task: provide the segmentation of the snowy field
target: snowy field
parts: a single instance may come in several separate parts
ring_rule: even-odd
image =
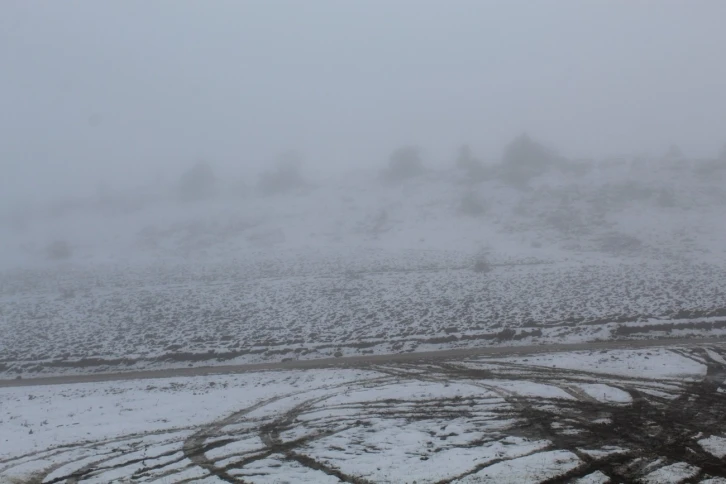
[[[384,184],[371,173],[312,183],[294,192],[266,196],[225,185],[216,198],[185,204],[165,195],[164,187],[154,186],[135,194],[114,193],[47,206],[27,206],[24,212],[0,212],[0,347],[0,379],[41,375],[262,362],[484,346],[522,345],[636,338],[726,337],[726,226],[722,221],[726,200],[721,168],[705,173],[700,163],[684,159],[570,164],[533,179],[528,187],[512,187],[496,179],[469,180],[459,171],[432,172],[396,185]],[[474,271],[483,256],[489,261],[489,271]]]
[[[528,483],[551,482],[590,483],[620,482],[671,483],[691,482],[726,483],[726,442],[724,380],[726,373],[726,346],[711,345],[702,347],[548,353],[506,358],[491,358],[322,370],[281,371],[199,377],[0,389],[0,481],[10,483],[209,482],[274,483]]]
[[[709,265],[659,262],[588,265],[543,264],[495,266],[490,273],[480,274],[462,266],[430,254],[402,254],[384,270],[360,270],[352,275],[342,260],[304,258],[311,268],[285,267],[282,260],[242,263],[193,270],[189,267],[129,270],[34,274],[32,279],[15,279],[7,286],[27,283],[33,287],[2,296],[2,338],[0,342],[0,376],[127,370],[176,366],[227,364],[416,351],[477,346],[575,342],[629,338],[705,336],[726,337],[726,269]],[[63,297],[57,288],[73,286],[73,296]],[[371,257],[371,268],[384,263]],[[263,267],[268,268],[270,275],[262,275]]]
[[[357,272],[355,276],[335,272],[322,259],[316,266],[320,273],[271,276],[254,275],[255,264],[218,267],[197,272],[126,270],[109,274],[94,272],[67,274],[78,287],[72,297],[59,297],[56,287],[65,285],[48,274],[33,289],[2,298],[3,337],[0,343],[0,372],[10,379],[19,374],[47,374],[87,371],[114,371],[200,364],[225,364],[429,350],[474,346],[577,342],[624,338],[706,336],[726,336],[726,270],[706,265],[688,265],[662,262],[565,267],[557,264],[496,266],[491,272],[482,275],[467,268],[451,268]],[[444,264],[425,253],[421,259]]]

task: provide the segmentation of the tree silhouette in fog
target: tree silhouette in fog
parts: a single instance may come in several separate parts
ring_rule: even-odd
[[[464,143],[459,149],[456,159],[456,167],[465,172],[468,179],[475,182],[483,180],[487,178],[487,170],[482,162],[474,156],[469,146]]]
[[[204,200],[212,197],[216,194],[217,180],[212,168],[208,162],[204,161],[197,161],[190,169],[183,173],[179,181],[178,188],[178,195],[181,200],[190,202]]]
[[[541,175],[548,171],[558,160],[558,156],[553,151],[533,139],[528,134],[524,133],[517,137],[506,146],[503,156],[501,170],[502,177],[506,182],[518,186],[526,185],[531,179]]]
[[[386,181],[391,182],[399,182],[419,176],[424,173],[425,170],[422,163],[419,148],[412,146],[406,146],[395,149],[389,157],[388,165],[382,174],[382,178]]]
[[[261,174],[257,187],[258,191],[264,195],[274,195],[289,192],[300,188],[306,185],[305,181],[302,175],[302,156],[298,153],[294,151],[289,151],[278,156],[275,162],[275,167]]]

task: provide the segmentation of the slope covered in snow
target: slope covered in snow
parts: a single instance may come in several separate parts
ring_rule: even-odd
[[[300,187],[286,193],[264,195],[227,182],[216,198],[182,203],[158,190],[70,202],[51,211],[37,207],[16,218],[3,218],[4,269],[0,274],[0,370],[7,374],[179,364],[311,358],[344,354],[410,351],[471,345],[591,340],[624,337],[718,335],[726,332],[726,249],[723,219],[726,195],[719,178],[725,170],[712,170],[704,177],[702,164],[681,161],[665,163],[571,163],[531,180],[528,186],[514,186],[493,175],[474,182],[461,171],[431,172],[397,183],[385,183],[373,174],[359,174]]]
[[[724,254],[724,229],[721,217],[726,206],[725,169],[713,169],[704,174],[701,162],[614,162],[570,164],[533,179],[527,186],[512,186],[494,175],[475,181],[459,170],[431,172],[397,183],[385,183],[374,173],[356,173],[307,185],[279,194],[262,194],[231,182],[220,188],[218,196],[200,201],[179,201],[168,186],[150,186],[135,192],[100,194],[96,197],[72,199],[51,205],[9,209],[1,214],[4,267],[43,265],[53,242],[68,244],[71,264],[146,264],[152,262],[219,262],[254,257],[257,251],[305,250],[346,251],[373,248],[391,251],[410,250],[460,251],[471,254],[486,248],[495,257],[535,258],[560,261],[566,258],[628,257],[721,259]]]

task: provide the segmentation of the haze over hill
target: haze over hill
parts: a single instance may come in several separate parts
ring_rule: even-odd
[[[486,161],[497,161],[505,144],[525,130],[575,158],[663,152],[674,142],[691,158],[712,158],[726,142],[726,103],[722,90],[726,77],[721,47],[726,42],[721,20],[726,14],[724,2],[594,2],[564,1],[529,4],[472,0],[446,2],[414,0],[353,4],[331,0],[260,2],[222,1],[212,5],[189,1],[136,1],[59,3],[6,2],[1,19],[0,134],[0,199],[2,205],[80,196],[162,182],[171,183],[198,158],[212,162],[219,178],[240,178],[249,184],[275,161],[276,154],[294,148],[305,154],[305,168],[313,181],[356,169],[375,170],[397,146],[409,143],[420,146],[430,167],[443,170],[460,144],[467,143]]]
[[[293,0],[88,0],[62,1],[3,0],[0,4],[0,482],[17,484],[99,482],[520,483],[726,483],[726,61],[726,1],[679,1]]]
[[[174,183],[142,185],[134,191],[101,190],[95,196],[66,198],[54,202],[11,209],[2,214],[3,257],[6,267],[101,263],[143,264],[159,262],[222,262],[278,251],[355,251],[363,248],[387,250],[429,250],[475,254],[486,251],[493,258],[533,258],[552,261],[566,258],[627,257],[709,260],[720,259],[726,249],[721,219],[726,202],[723,178],[726,174],[726,159],[689,160],[681,156],[593,161],[547,160],[548,151],[532,140],[532,153],[514,154],[499,164],[483,163],[469,152],[452,160],[449,170],[428,170],[416,152],[414,167],[394,168],[401,163],[395,152],[387,167],[316,180],[309,177],[302,165],[283,163],[251,184],[219,177],[211,164],[196,163]]]
[[[639,334],[722,331],[724,260],[726,142],[726,65],[722,61],[724,3],[677,4],[556,2],[527,5],[462,0],[454,2],[393,2],[355,5],[336,2],[142,2],[53,4],[8,3],[0,20],[0,60],[6,68],[0,79],[0,164],[0,326],[0,371],[11,373],[91,366],[240,359],[280,359],[360,352],[390,352],[475,344],[605,339]]]
[[[5,337],[0,344],[0,369],[10,374],[187,365],[192,363],[251,362],[501,344],[576,342],[627,337],[720,335],[726,331],[724,224],[726,159],[689,160],[674,152],[656,159],[567,160],[524,134],[508,144],[501,163],[483,164],[470,149],[462,148],[447,171],[427,168],[414,147],[397,149],[379,171],[313,181],[291,154],[251,186],[217,177],[211,164],[196,163],[173,184],[161,184],[133,193],[106,193],[28,210],[19,220],[5,221],[6,268],[0,279]]]

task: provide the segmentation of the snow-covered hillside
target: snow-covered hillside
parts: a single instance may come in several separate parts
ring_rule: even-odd
[[[6,267],[41,263],[47,258],[49,244],[60,241],[69,245],[72,264],[96,263],[143,264],[159,261],[226,261],[255,256],[256,251],[306,250],[345,251],[361,249],[460,251],[472,254],[485,247],[495,257],[531,257],[550,260],[603,256],[630,256],[711,260],[720,258],[726,251],[723,217],[726,207],[725,170],[704,171],[702,162],[610,162],[573,164],[534,179],[525,189],[510,186],[493,177],[473,184],[462,171],[429,172],[420,177],[395,184],[383,184],[374,173],[355,173],[342,178],[323,180],[291,192],[264,196],[233,182],[225,183],[218,196],[210,200],[182,203],[169,196],[169,187],[146,188],[135,193],[103,194],[87,199],[68,200],[54,206],[6,210],[2,221],[3,257]]]
[[[360,174],[319,182],[287,193],[263,196],[229,181],[214,199],[182,203],[158,190],[69,202],[50,211],[37,207],[16,218],[6,218],[2,231],[5,267],[0,277],[0,369],[6,372],[56,372],[68,367],[102,368],[156,364],[273,360],[357,353],[411,351],[456,346],[526,342],[573,341],[656,335],[720,334],[726,332],[726,223],[726,192],[719,178],[724,170],[705,171],[703,162],[569,163],[535,179],[526,187],[514,187],[493,176],[474,183],[462,171],[432,172],[395,184],[382,182],[375,174]]]

